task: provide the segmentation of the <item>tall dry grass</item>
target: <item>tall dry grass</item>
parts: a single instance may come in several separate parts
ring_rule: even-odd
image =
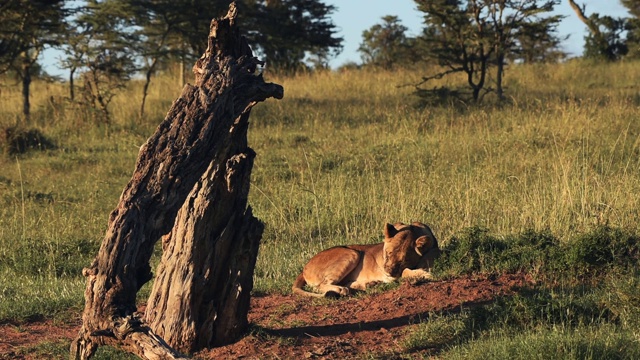
[[[257,105],[252,114],[249,141],[258,154],[253,173],[250,201],[256,215],[267,225],[255,275],[257,291],[285,291],[305,261],[319,249],[337,244],[380,241],[384,222],[420,220],[429,223],[444,244],[468,227],[479,226],[499,236],[530,230],[551,232],[560,239],[570,239],[603,224],[637,233],[640,222],[640,135],[638,83],[640,76],[637,63],[594,64],[576,61],[564,64],[509,67],[506,80],[508,101],[499,105],[488,95],[486,103],[477,105],[456,101],[444,106],[421,107],[412,87],[426,70],[323,72],[269,80],[283,84],[286,98]],[[56,142],[57,149],[0,159],[0,274],[9,281],[0,286],[0,318],[17,316],[14,310],[20,303],[26,313],[59,311],[60,306],[48,305],[56,292],[69,294],[70,303],[81,303],[83,282],[79,271],[94,257],[106,227],[108,215],[132,172],[138,149],[159,123],[180,90],[176,75],[166,74],[153,79],[145,120],[137,117],[142,84],[134,83],[113,101],[111,125],[93,123],[83,110],[65,103],[66,85],[35,82],[32,91],[33,116],[32,125]],[[12,126],[20,117],[20,90],[5,78],[0,99],[0,127]],[[451,85],[461,79],[444,79]],[[31,283],[45,284],[35,290]]]

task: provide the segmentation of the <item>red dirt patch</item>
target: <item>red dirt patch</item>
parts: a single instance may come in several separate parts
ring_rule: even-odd
[[[200,352],[197,358],[271,359],[308,358],[335,359],[352,358],[365,353],[386,354],[389,358],[403,350],[398,343],[406,332],[406,327],[427,318],[431,312],[456,311],[461,305],[472,306],[490,302],[498,297],[511,295],[521,287],[531,284],[532,280],[525,274],[510,274],[499,276],[471,276],[444,281],[428,282],[414,285],[405,282],[395,289],[379,293],[335,300],[318,300],[287,295],[256,296],[252,298],[249,320],[254,326],[251,333],[234,344]],[[13,357],[18,349],[31,346],[40,342],[71,339],[77,334],[80,324],[60,325],[47,321],[19,325],[0,325],[0,359]]]
[[[80,327],[80,320],[73,324],[66,324],[56,323],[49,320],[41,322],[32,322],[20,325],[4,324],[0,325],[0,359],[27,359],[31,357],[19,355],[21,348],[30,347],[42,342],[54,342],[52,341],[71,339],[77,335]]]

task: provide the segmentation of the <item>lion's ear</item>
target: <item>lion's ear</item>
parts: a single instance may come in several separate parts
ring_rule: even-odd
[[[430,248],[432,247],[432,242],[430,238],[426,235],[419,237],[415,242],[415,248],[417,253],[421,256]]]
[[[385,240],[392,238],[398,233],[398,230],[392,224],[388,223],[387,223],[385,227],[384,232]]]

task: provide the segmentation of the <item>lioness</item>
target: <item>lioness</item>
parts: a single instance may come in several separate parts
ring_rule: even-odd
[[[409,225],[401,223],[391,224],[386,224],[384,231],[385,238],[383,243],[368,245],[358,245],[338,246],[327,249],[315,255],[306,265],[295,281],[292,288],[293,293],[309,296],[335,296],[348,295],[352,289],[363,290],[372,285],[382,282],[387,283],[402,277],[430,277],[430,272],[424,269],[430,269],[435,259],[441,254],[435,237],[428,226],[419,222],[414,222]],[[321,294],[304,291],[303,287],[307,284],[317,289]]]

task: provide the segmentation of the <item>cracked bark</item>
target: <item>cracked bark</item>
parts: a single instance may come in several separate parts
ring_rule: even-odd
[[[233,2],[226,17],[212,20],[207,50],[194,67],[195,85],[187,85],[155,132],[140,149],[133,176],[123,191],[116,209],[110,214],[108,227],[97,257],[82,273],[87,279],[82,327],[71,345],[71,359],[88,359],[100,345],[115,345],[146,359],[174,359],[185,358],[173,347],[186,351],[231,341],[245,328],[252,274],[263,225],[251,215],[251,209],[246,206],[254,151],[247,147],[246,134],[251,107],[270,97],[282,98],[283,90],[280,85],[264,82],[262,76],[255,73],[260,61],[256,59],[235,25],[236,8]],[[149,262],[155,243],[170,231],[163,242],[164,254],[146,316],[142,318],[136,311],[135,294],[152,276]],[[179,315],[181,319],[167,319],[167,312]],[[172,302],[176,296],[182,297],[182,302]],[[169,337],[171,331],[180,332]]]

